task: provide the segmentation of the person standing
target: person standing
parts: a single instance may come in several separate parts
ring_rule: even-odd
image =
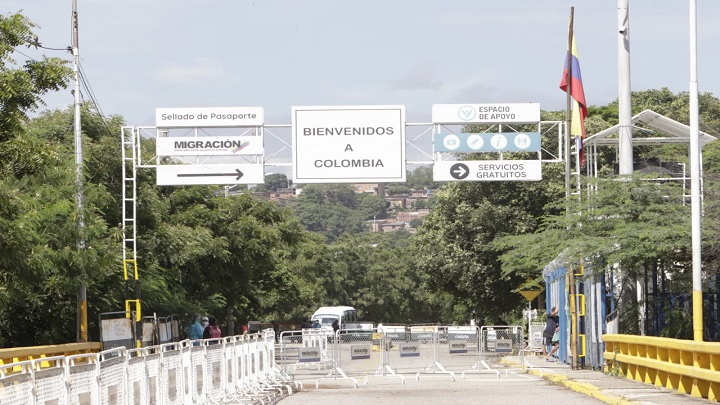
[[[557,307],[552,307],[549,314],[547,316],[546,324],[543,333],[543,354],[546,360],[548,360],[550,355],[547,351],[547,346],[554,346],[553,341],[553,337],[559,328],[559,320],[558,311]],[[555,354],[553,353],[558,349],[554,349],[551,353]],[[557,342],[557,347],[559,347],[559,342]]]
[[[222,333],[219,327],[216,322],[216,318],[212,316],[208,316],[208,325],[203,332],[203,339],[213,339],[222,337]]]
[[[191,323],[188,327],[187,334],[188,332],[188,338],[192,341],[198,340],[202,339],[204,328],[204,326],[200,324],[201,316],[198,312],[193,315],[193,319]]]
[[[555,330],[553,337],[551,338],[551,342],[552,348],[549,353],[545,356],[546,360],[551,361],[551,362],[556,360],[552,357],[556,353],[560,346],[559,339],[559,325]]]

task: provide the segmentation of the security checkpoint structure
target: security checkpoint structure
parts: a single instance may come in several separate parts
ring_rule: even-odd
[[[425,375],[446,376],[455,382],[458,373],[464,378],[469,373],[488,374],[500,379],[499,372],[487,364],[504,355],[517,354],[523,347],[523,329],[518,326],[409,326],[386,331],[382,329],[366,330],[340,330],[330,338],[322,330],[308,329],[280,333],[277,343],[275,332],[270,329],[254,334],[198,341],[185,340],[137,349],[115,348],[94,353],[44,357],[0,365],[0,403],[7,404],[210,404],[273,403],[304,388],[299,379],[315,379],[317,388],[323,380],[347,380],[357,388],[359,379],[368,385],[374,378],[393,379],[398,384],[404,384],[406,377],[421,378]]]
[[[133,341],[124,346],[98,352],[26,360],[0,366],[0,403],[115,404],[151,403],[168,404],[272,402],[299,389],[295,378],[304,374],[325,378],[369,381],[371,377],[392,377],[404,382],[404,376],[445,375],[455,379],[456,374],[469,372],[494,373],[485,361],[489,357],[522,349],[522,328],[512,329],[466,326],[409,326],[395,332],[379,329],[369,332],[341,331],[329,340],[304,331],[298,344],[296,336],[279,336],[280,353],[275,353],[275,335],[273,331],[203,341],[196,345],[188,340],[153,345],[143,335],[143,310],[139,295],[141,270],[137,259],[137,172],[139,168],[155,168],[159,185],[210,184],[257,184],[263,181],[263,166],[271,166],[263,137],[273,126],[265,125],[262,109],[240,108],[220,111],[216,118],[205,118],[205,109],[157,111],[157,125],[153,128],[122,128],[123,186],[122,190],[123,276],[128,292],[136,291],[136,297],[126,296],[125,311],[138,326]],[[316,134],[315,128],[335,128],[324,122],[340,120],[343,133],[360,128],[362,133],[328,151],[326,160],[319,156],[313,162],[321,161],[325,171],[316,173],[312,162],[294,162],[294,180],[309,179],[315,182],[403,181],[405,176],[406,147],[422,136],[440,138],[426,160],[415,163],[437,163],[436,174],[441,181],[491,181],[467,161],[443,165],[442,153],[452,156],[452,132],[460,132],[450,127],[472,123],[493,124],[504,120],[469,116],[468,106],[474,111],[488,106],[448,105],[438,109],[438,114],[452,112],[450,118],[434,119],[432,123],[406,123],[403,106],[359,106],[348,111],[337,108],[295,108],[291,129],[304,135],[293,134],[293,152],[316,145],[305,134]],[[512,152],[499,138],[513,140],[513,144],[534,146],[537,157],[532,169],[525,169],[532,180],[539,180],[539,162],[556,161],[560,153],[542,153],[529,136],[524,145],[516,134],[524,132],[514,125],[529,124],[539,133],[557,132],[559,140],[562,129],[556,122],[539,123],[539,105],[530,105],[530,115],[524,105],[508,104],[501,108],[532,118],[508,122],[484,142],[493,146],[495,153]],[[351,162],[360,162],[364,175],[330,179],[328,164],[340,164],[334,156],[351,152],[357,155]],[[394,142],[374,159],[359,156],[371,137],[369,127],[375,133],[381,131]],[[225,148],[226,136],[199,130],[208,127],[239,129],[238,144]],[[156,139],[156,156],[145,162],[140,145],[144,133]],[[169,156],[178,161],[185,160],[187,165],[161,164],[158,156]],[[457,164],[470,166],[471,178],[459,177]],[[416,137],[406,141],[405,128],[420,130]],[[220,163],[224,155],[233,155],[237,164]],[[198,158],[207,155],[216,156],[218,162]],[[501,168],[494,171],[517,171],[521,169]]]

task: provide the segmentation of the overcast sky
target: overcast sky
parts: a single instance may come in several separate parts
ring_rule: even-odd
[[[446,0],[253,0],[78,0],[81,66],[105,115],[122,115],[131,126],[154,125],[155,107],[263,106],[267,124],[289,124],[291,106],[405,104],[408,122],[429,122],[432,104],[538,102],[543,110],[562,110],[566,97],[558,88],[564,62],[570,6],[575,6],[575,30],[586,97],[590,105],[604,105],[617,98],[617,2],[588,0]],[[675,93],[689,89],[689,2],[681,0],[630,0],[631,82],[634,91],[667,87]],[[35,31],[44,47],[63,48],[71,44],[71,0],[2,0],[4,13],[21,12],[40,26]],[[698,0],[698,89],[720,95],[720,0]],[[69,89],[47,97],[48,108],[63,108],[73,102]],[[35,59],[44,54],[71,59],[69,53],[21,48],[23,53]]]

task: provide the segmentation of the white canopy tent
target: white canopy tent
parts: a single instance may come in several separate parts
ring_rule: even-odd
[[[633,146],[669,143],[690,143],[690,128],[689,126],[664,116],[651,110],[647,109],[632,117],[631,121],[634,129],[632,138]],[[601,146],[618,146],[618,140],[617,135],[621,126],[617,124],[585,139],[584,144],[587,148],[593,145]],[[701,131],[699,133],[701,147],[718,138]],[[641,127],[637,124],[645,124]]]

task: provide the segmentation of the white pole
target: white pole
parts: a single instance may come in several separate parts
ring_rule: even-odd
[[[633,171],[632,121],[631,86],[630,74],[629,9],[629,0],[618,0],[618,104],[619,112],[618,116],[619,120],[619,173],[621,176],[632,175]]]
[[[532,311],[531,302],[533,301],[528,301],[528,327],[527,331],[528,335],[528,347],[532,347],[531,323],[532,321]]]
[[[703,341],[703,317],[701,271],[701,197],[700,192],[701,170],[700,164],[701,158],[701,153],[699,145],[699,117],[698,94],[697,63],[697,0],[689,0],[690,34],[690,103],[690,161],[691,183],[691,223],[692,247],[693,323],[694,341]]]

